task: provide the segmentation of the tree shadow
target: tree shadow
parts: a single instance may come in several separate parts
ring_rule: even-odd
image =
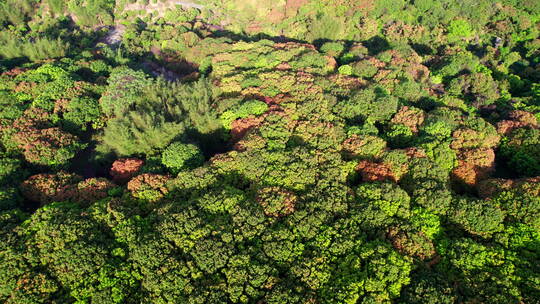
[[[391,49],[391,47],[389,43],[384,37],[380,36],[376,36],[372,38],[361,43],[368,48],[368,53],[370,56],[374,56],[378,54]]]
[[[412,48],[412,49],[422,56],[432,55],[436,53],[436,50],[435,50],[428,45],[424,44],[416,43],[412,43],[410,44]]]
[[[219,128],[208,133],[202,133],[195,128],[191,128],[187,130],[183,137],[184,137],[189,141],[194,142],[198,145],[206,159],[209,159],[215,155],[218,154],[224,153],[231,150],[232,146],[230,142],[226,141],[225,137],[226,135],[226,130],[222,127]]]

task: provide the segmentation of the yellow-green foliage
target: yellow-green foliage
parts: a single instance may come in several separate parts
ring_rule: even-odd
[[[59,58],[63,57],[67,54],[69,47],[69,43],[65,42],[61,38],[54,39],[42,38],[38,38],[34,40],[21,40],[9,37],[2,39],[3,43],[0,47],[0,56],[9,59],[25,57],[33,61],[43,60],[44,59]]]
[[[67,3],[67,7],[70,13],[72,13],[76,18],[78,24],[85,26],[105,25],[112,24],[114,18],[113,14],[113,10],[115,2],[114,0],[71,0]]]
[[[29,0],[9,0],[0,2],[0,23],[9,22],[12,24],[17,26],[22,24],[30,18],[33,13],[35,9],[36,5],[35,1]]]

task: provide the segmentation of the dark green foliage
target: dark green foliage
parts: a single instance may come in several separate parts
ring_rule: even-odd
[[[500,206],[508,215],[510,220],[515,221],[522,222],[532,227],[539,228],[540,226],[540,198],[534,190],[529,193],[526,192],[526,186],[525,189],[515,189],[512,191],[505,191],[498,194],[493,200],[493,204],[500,204]],[[534,184],[530,187],[534,189]]]
[[[25,177],[26,173],[24,169],[21,164],[21,161],[17,159],[2,157],[0,160],[0,185],[8,185],[13,183],[13,182],[22,180]]]
[[[115,117],[108,121],[104,131],[103,147],[111,149],[120,155],[146,154],[151,155],[164,148],[175,139],[182,137],[186,131],[195,131],[193,136],[196,140],[200,134],[204,140],[204,134],[209,136],[219,129],[219,124],[214,113],[211,108],[212,98],[211,88],[205,80],[187,84],[169,83],[159,79],[152,85],[145,87],[132,86],[130,79],[136,76],[117,76],[129,87],[122,89],[124,93],[118,99],[106,98],[107,103],[114,102],[112,107],[104,107],[104,111],[115,113]],[[144,78],[140,78],[141,83],[152,83]],[[136,73],[137,77],[143,77],[141,73]]]
[[[451,80],[448,86],[448,92],[466,99],[470,101],[474,107],[478,107],[485,106],[494,103],[500,96],[498,91],[497,84],[493,79],[490,74],[482,73],[471,73],[473,74],[462,75]]]
[[[20,196],[17,188],[13,187],[0,187],[0,211],[10,210],[15,208],[19,206],[19,204],[22,200],[21,196]]]
[[[443,77],[449,77],[454,76],[463,71],[467,71],[469,72],[476,71],[476,67],[478,66],[479,62],[478,58],[471,53],[466,51],[460,51],[445,58],[439,67],[435,70],[437,75]]]
[[[419,304],[453,304],[457,299],[456,293],[451,286],[446,277],[442,274],[425,269],[426,270],[421,270],[412,274],[411,283],[403,289],[400,300],[404,303]]]
[[[466,198],[458,198],[453,202],[449,216],[452,221],[460,225],[464,229],[472,234],[488,237],[494,233],[502,231],[504,229],[503,222],[505,218],[505,212],[496,203],[496,201],[484,200],[477,200]]]
[[[21,201],[21,197],[16,186],[16,184],[21,182],[28,174],[27,170],[23,168],[21,160],[6,157],[2,157],[0,160],[0,211],[9,210],[14,208],[18,206]]]
[[[500,153],[507,159],[509,166],[519,174],[526,176],[536,176],[540,174],[540,130],[536,129],[525,129],[517,129],[511,133],[508,137],[504,139],[500,147]]]
[[[352,95],[349,99],[338,103],[334,109],[335,113],[340,116],[352,121],[358,121],[375,122],[389,120],[393,114],[397,113],[398,100],[396,97],[390,96],[385,92],[383,88],[373,88],[359,91]]]
[[[358,61],[358,62],[353,65],[352,64],[352,69],[351,74],[364,78],[372,78],[378,72],[378,68],[371,63],[370,62],[362,61]]]
[[[46,272],[40,269],[39,262],[34,258],[25,258],[21,253],[25,246],[24,240],[16,230],[28,216],[19,210],[13,210],[6,212],[0,212],[0,258],[3,262],[0,268],[0,275],[4,278],[0,282],[0,299],[6,303],[37,303],[50,302],[54,300],[51,294],[57,292],[60,287],[54,278]]]
[[[23,114],[25,107],[24,102],[19,100],[12,94],[6,91],[0,91],[0,105],[2,108],[0,111],[0,117],[4,123],[1,124],[4,125],[9,121],[11,121],[19,117]]]
[[[462,112],[458,110],[453,109],[446,107],[440,107],[430,112],[429,112],[424,123],[419,129],[428,135],[441,139],[445,139],[450,137],[452,133],[459,125],[462,119]]]
[[[187,169],[191,169],[201,165],[205,159],[196,145],[190,144],[185,144],[178,142],[174,142],[165,149],[162,154],[161,159],[162,164],[166,167],[173,173],[177,173],[182,170]]]
[[[461,288],[461,293],[463,298],[469,301],[509,303],[515,303],[519,295],[515,273],[511,262],[505,259],[505,252],[500,246],[494,245],[484,245],[469,238],[460,238],[451,240],[451,245],[446,248],[441,248],[441,253],[445,259],[438,267],[442,267],[449,266],[450,268],[444,270],[451,281],[461,282],[465,282]],[[468,277],[469,280],[463,281],[463,277]]]
[[[327,42],[321,46],[320,50],[330,56],[338,58],[344,50],[344,48],[343,43],[335,42]]]
[[[69,128],[71,124],[75,126],[75,128],[80,129],[84,131],[88,128],[88,125],[92,125],[94,127],[100,127],[101,113],[100,107],[98,101],[92,98],[84,97],[73,99],[68,105],[67,112],[62,116],[70,125],[66,126]]]
[[[81,301],[106,301],[110,303],[120,303],[127,300],[130,289],[136,287],[136,282],[131,269],[123,260],[120,245],[110,239],[108,235],[100,232],[96,222],[90,217],[82,215],[75,205],[67,204],[51,204],[34,214],[31,222],[25,228],[28,240],[26,246],[32,251],[41,256],[41,264],[46,267],[62,286],[70,286],[69,296]],[[62,222],[62,228],[56,227],[55,222]],[[56,242],[51,241],[53,237],[57,238]]]
[[[145,89],[151,82],[145,74],[140,71],[136,71],[126,67],[120,67],[112,70],[110,76],[108,79],[108,88],[104,93],[100,101],[100,104],[104,113],[110,117],[120,117],[124,115],[137,100]]]
[[[440,168],[449,172],[455,167],[457,166],[457,156],[455,150],[451,149],[449,141],[440,141],[435,139],[435,140],[423,143],[419,145],[422,149],[423,148],[428,158],[435,162]],[[432,131],[433,129],[429,130]]]
[[[388,131],[385,134],[391,146],[397,148],[402,148],[412,146],[413,142],[413,137],[414,139],[413,133],[410,128],[402,124],[391,124]]]
[[[449,187],[449,172],[432,161],[425,158],[416,158],[409,165],[409,172],[403,177],[403,187],[411,194],[412,202],[427,209],[428,210],[437,214],[446,214],[451,204],[452,196]]]
[[[408,284],[409,280],[408,276],[411,270],[411,262],[394,251],[389,245],[377,242],[372,242],[361,246],[356,253],[348,255],[339,260],[338,268],[335,276],[330,279],[328,285],[323,291],[323,298],[325,303],[333,303],[337,302],[354,303],[361,299],[367,303],[374,303],[388,301],[399,296],[399,291],[403,286]]]
[[[398,186],[392,183],[363,183],[356,190],[356,195],[359,205],[355,207],[362,211],[359,216],[363,219],[361,223],[367,227],[378,227],[391,225],[395,218],[408,218],[410,215],[410,199],[408,194]]]
[[[540,235],[537,228],[522,224],[513,224],[506,227],[505,231],[497,236],[497,242],[501,244],[506,248],[508,253],[516,256],[515,264],[516,268],[515,274],[520,285],[525,290],[527,294],[524,298],[526,300],[535,300],[540,296],[540,292],[537,287],[540,277],[538,274],[539,266],[535,261],[540,255]]]

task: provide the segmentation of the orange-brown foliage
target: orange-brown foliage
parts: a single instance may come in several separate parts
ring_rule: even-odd
[[[503,120],[497,124],[497,132],[500,134],[507,135],[511,133],[515,129],[524,127],[537,128],[539,127],[536,117],[532,113],[520,110],[515,110],[509,113],[509,120]]]
[[[375,137],[367,136],[361,137],[354,135],[345,140],[342,144],[342,150],[345,156],[349,158],[353,158],[359,156],[361,156],[365,154],[366,147],[369,146],[370,142]]]
[[[356,170],[361,174],[362,180],[367,182],[378,181],[384,181],[388,180],[390,181],[397,182],[397,178],[388,165],[383,163],[377,163],[364,160],[357,165]]]
[[[458,154],[458,165],[452,172],[452,176],[454,180],[469,186],[474,186],[481,180],[488,178],[491,173],[495,170],[495,154],[493,149],[480,148],[478,149],[465,150]]]
[[[114,187],[114,184],[105,178],[92,178],[84,180],[79,176],[74,174],[61,171],[55,174],[40,174],[34,175],[29,178],[20,185],[21,194],[29,200],[43,204],[54,202],[69,201],[87,204],[108,196],[108,190]]]
[[[108,197],[108,191],[116,186],[112,182],[105,178],[90,178],[80,182],[76,186],[76,190],[71,200],[81,203],[89,203]]]
[[[42,205],[48,203],[57,201],[59,202],[68,200],[73,197],[76,191],[76,184],[83,179],[80,176],[61,171],[56,174],[38,174],[30,177],[20,185],[20,190],[24,197],[32,201],[41,203]]]
[[[416,147],[411,147],[404,149],[407,156],[407,157],[412,158],[422,158],[427,157],[427,156],[424,150]]]
[[[422,110],[411,108],[407,106],[403,106],[394,116],[391,121],[391,123],[402,124],[410,128],[412,132],[417,133],[418,131],[418,127],[423,123],[425,118],[425,114]]]
[[[156,174],[145,173],[137,176],[129,181],[127,185],[128,190],[131,191],[132,195],[135,197],[152,201],[156,201],[161,198],[169,192],[166,185],[170,178],[167,176]]]
[[[115,161],[112,166],[110,170],[110,174],[115,182],[120,183],[125,183],[129,181],[134,175],[136,175],[141,168],[144,164],[143,160],[135,158],[123,158]]]
[[[263,115],[258,117],[249,117],[241,119],[238,119],[232,122],[231,129],[231,133],[233,143],[234,142],[240,140],[248,131],[254,127],[258,126],[264,119]]]
[[[11,76],[16,76],[25,72],[29,70],[28,68],[23,68],[17,67],[3,73],[0,75]]]
[[[497,178],[495,179],[488,179],[481,182],[477,185],[477,191],[480,197],[485,199],[490,198],[503,191],[506,191],[514,189],[518,190],[520,192],[528,194],[528,195],[540,197],[540,177],[532,177],[534,178],[508,179]]]

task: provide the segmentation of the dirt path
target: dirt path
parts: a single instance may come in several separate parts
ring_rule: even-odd
[[[117,24],[113,26],[112,26],[104,37],[103,36],[102,42],[108,45],[115,45],[121,42],[124,33],[126,28],[126,26],[122,24]]]

